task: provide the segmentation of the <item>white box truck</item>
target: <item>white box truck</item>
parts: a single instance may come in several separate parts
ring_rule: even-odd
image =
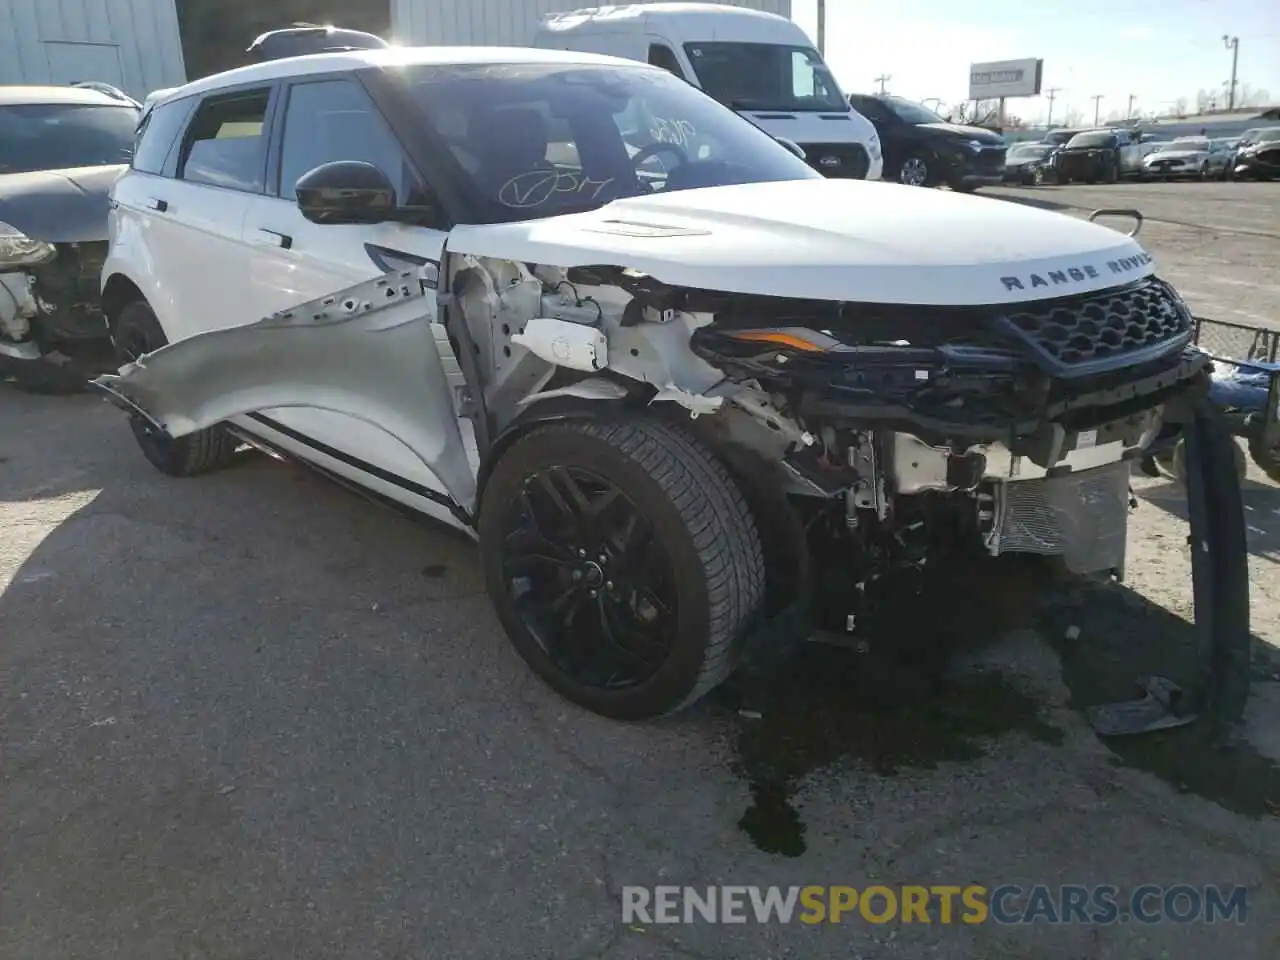
[[[742,0],[732,3],[645,2],[570,10],[572,0],[473,0],[463,5],[454,0],[393,0],[393,40],[401,45],[530,46],[607,54],[662,66],[690,82],[771,134],[799,145],[811,165],[828,177],[880,179],[883,163],[880,141],[872,124],[854,109],[805,32],[783,14],[790,12],[790,0]]]

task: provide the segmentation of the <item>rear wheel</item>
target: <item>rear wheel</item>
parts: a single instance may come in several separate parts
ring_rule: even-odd
[[[765,577],[760,538],[743,494],[720,461],[688,433],[650,419],[562,422],[534,429],[499,458],[484,491],[478,533],[489,593],[508,636],[524,660],[560,695],[594,712],[616,719],[641,720],[673,712],[694,702],[726,678],[737,660],[740,634],[763,600]]]
[[[238,441],[219,426],[177,438],[169,437],[158,431],[140,416],[131,416],[130,426],[137,442],[147,460],[161,472],[174,477],[194,476],[225,466],[234,456]],[[122,308],[113,331],[116,359],[121,366],[163,346],[168,342],[163,330],[149,305],[142,301],[134,301]]]

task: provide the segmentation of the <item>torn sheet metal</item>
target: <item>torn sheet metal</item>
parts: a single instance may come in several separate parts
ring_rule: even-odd
[[[139,411],[175,438],[254,411],[280,407],[306,407],[343,414],[380,428],[410,449],[439,480],[448,495],[469,514],[475,506],[475,478],[465,450],[448,383],[431,326],[431,307],[413,270],[385,275],[249,324],[202,333],[163,347],[122,368],[119,374],[99,376],[92,384],[128,411]]]

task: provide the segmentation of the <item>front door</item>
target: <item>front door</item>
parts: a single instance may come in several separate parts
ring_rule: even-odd
[[[392,270],[419,269],[430,282],[438,268],[447,234],[443,231],[397,223],[370,225],[319,225],[306,220],[296,205],[294,187],[301,175],[329,161],[352,160],[369,162],[382,169],[397,186],[400,205],[414,205],[422,181],[360,82],[347,77],[295,82],[282,92],[283,121],[278,141],[278,169],[264,194],[252,200],[243,222],[243,244],[249,251],[247,286],[256,316],[262,317],[322,297]],[[256,428],[265,426],[286,437],[303,438],[346,455],[362,469],[371,465],[374,475],[388,475],[407,482],[382,492],[401,500],[405,491],[423,487],[444,493],[443,484],[413,451],[374,424],[335,412],[307,407],[264,409],[256,418]],[[425,377],[428,364],[440,365],[432,343],[425,343],[422,361]],[[434,295],[423,299],[422,308],[434,313]]]

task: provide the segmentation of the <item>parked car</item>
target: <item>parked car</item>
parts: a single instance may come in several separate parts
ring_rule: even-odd
[[[637,719],[678,710],[714,688],[748,650],[864,622],[886,577],[899,583],[960,553],[1049,552],[1080,572],[1121,567],[1129,502],[1129,462],[1160,426],[1163,405],[1196,390],[1209,361],[1185,351],[1192,315],[1131,236],[1057,213],[954,194],[827,179],[728,108],[658,67],[586,54],[514,49],[433,48],[354,52],[272,61],[192,83],[154,106],[130,169],[116,182],[103,294],[122,370],[95,383],[126,411],[143,456],[164,473],[187,477],[228,463],[241,440],[294,457],[476,536],[498,618],[528,665],[568,699],[607,716]],[[702,138],[693,155],[652,130],[649,142],[630,156],[615,118],[635,113],[684,119]],[[547,160],[557,138],[572,139],[574,163]]]
[[[260,34],[246,50],[247,61],[251,63],[304,55],[365,49],[384,49],[390,45],[382,38],[367,32],[327,25],[299,24],[290,27],[277,29]]]
[[[1232,176],[1239,179],[1267,180],[1280,178],[1280,126],[1257,130],[1247,144],[1240,146],[1232,159],[1235,165],[1232,169]]]
[[[1028,142],[1013,145],[1008,148],[1003,177],[1003,182],[1029,185],[1043,183],[1045,174],[1044,162],[1057,148],[1052,144]]]
[[[1226,165],[1227,157],[1221,153],[1215,156],[1210,140],[1203,136],[1178,137],[1161,149],[1148,154],[1143,161],[1143,179],[1172,179],[1187,178],[1210,179],[1214,176],[1215,164]]]
[[[1077,133],[1055,153],[1053,159],[1053,172],[1057,183],[1064,185],[1079,181],[1090,183],[1114,183],[1119,180],[1121,169],[1121,139],[1114,130],[1094,130]]]
[[[936,186],[945,184],[960,192],[971,192],[985,185],[997,185],[1002,182],[1006,151],[1005,140],[1001,135],[980,127],[950,123],[921,104],[893,95],[850,95],[852,108],[867,118],[877,130],[884,155],[884,178],[914,186]]]
[[[122,102],[128,103],[136,108],[141,108],[141,104],[114,85],[98,81],[79,81],[72,84],[76,88],[91,89],[104,94]]]
[[[0,86],[0,376],[11,377],[20,388],[37,391],[78,391],[111,360],[111,346],[101,310],[98,279],[107,249],[108,190],[130,160],[139,113],[133,102],[86,86]]]

